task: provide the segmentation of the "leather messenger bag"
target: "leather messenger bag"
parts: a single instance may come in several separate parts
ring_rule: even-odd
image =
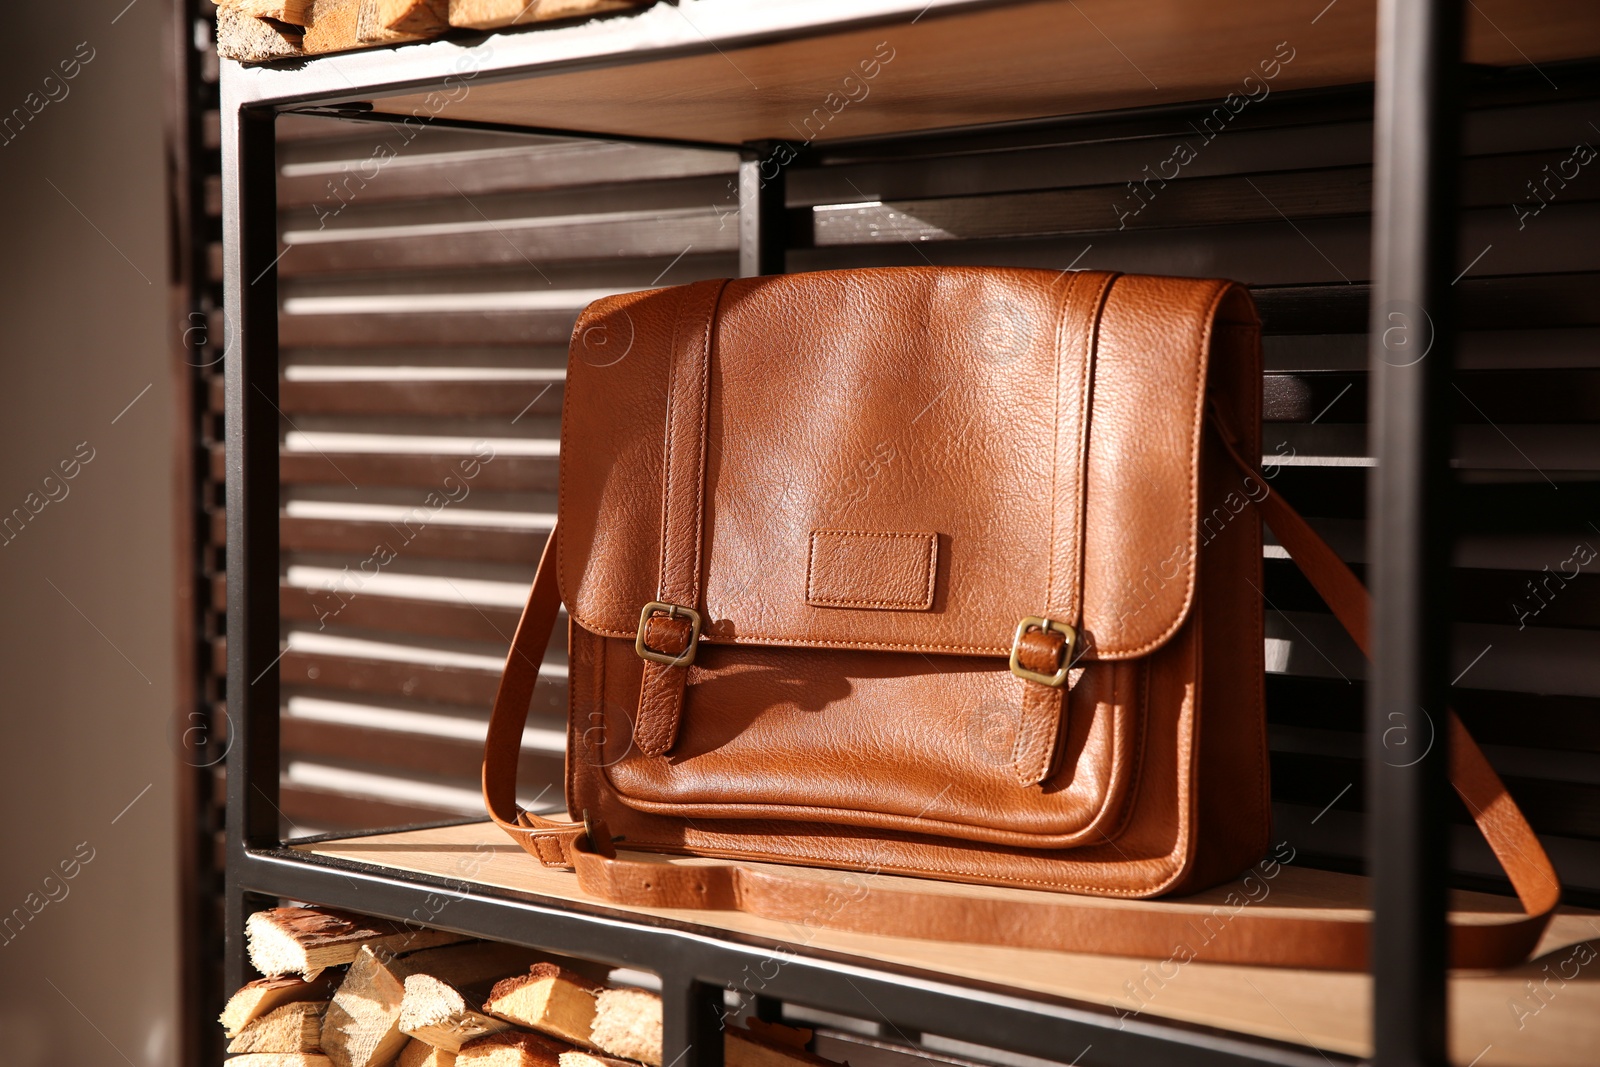
[[[574,868],[585,892],[634,906],[738,909],[772,918],[894,935],[1162,958],[1193,936],[1192,914],[1139,899],[1190,893],[1228,881],[1259,861],[1269,846],[1269,785],[1263,686],[1262,518],[1358,644],[1366,648],[1367,592],[1259,471],[1262,384],[1258,319],[1247,291],[1226,281],[1011,269],[921,268],[838,271],[708,282],[604,298],[586,308],[573,333],[563,410],[558,515],[508,658],[487,738],[483,791],[493,819],[544,865]],[[1538,840],[1458,718],[1447,713],[1451,779],[1511,878],[1526,913],[1452,925],[1456,966],[1497,966],[1526,959],[1556,904],[1560,887]],[[1371,932],[1359,909],[1241,909],[1203,954],[1209,961],[1361,969]],[[516,763],[537,671],[562,604],[569,614],[567,796],[570,824],[518,810]],[[1009,892],[962,890],[947,881],[1011,887]]]

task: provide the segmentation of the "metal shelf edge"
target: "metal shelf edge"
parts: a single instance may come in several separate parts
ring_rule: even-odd
[[[961,982],[912,968],[660,918],[622,914],[522,892],[312,854],[286,847],[237,853],[237,881],[248,891],[321,904],[583,958],[697,980],[738,990],[741,976],[757,976],[760,994],[854,1016],[881,1015],[923,1031],[1054,1060],[1085,1047],[1098,1049],[1095,1060],[1218,1067],[1247,1064],[1304,1067],[1358,1063],[1353,1057],[1181,1022],[1123,1018],[1112,1008],[973,981]],[[446,897],[444,904],[421,919],[419,905],[431,897]]]

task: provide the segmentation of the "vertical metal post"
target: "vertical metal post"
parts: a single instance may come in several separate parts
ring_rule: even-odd
[[[674,976],[663,974],[663,1064],[667,1067],[723,1067],[724,993],[722,988],[693,979],[674,980]]]
[[[227,946],[225,978],[231,990],[249,979],[244,949],[244,918],[260,902],[239,883],[246,849],[279,845],[278,782],[278,527],[277,292],[275,266],[277,251],[273,114],[242,109],[229,92],[225,70],[221,111],[222,212],[224,253],[225,367],[227,658],[227,706],[229,725],[227,828],[228,872],[225,915]]]
[[[1377,463],[1370,486],[1368,545],[1373,596],[1371,677],[1367,712],[1368,826],[1375,917],[1372,946],[1374,1063],[1380,1067],[1429,1067],[1446,1064],[1446,811],[1447,769],[1446,705],[1452,614],[1449,609],[1452,407],[1448,398],[1454,356],[1455,324],[1451,284],[1456,248],[1462,6],[1460,0],[1380,0],[1377,38],[1372,300],[1369,339],[1372,388],[1371,436]]]
[[[739,172],[740,277],[785,273],[786,217],[786,167],[796,157],[792,146],[781,143],[776,146],[748,146],[741,160]]]

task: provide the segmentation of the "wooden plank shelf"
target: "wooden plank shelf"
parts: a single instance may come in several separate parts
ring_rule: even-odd
[[[1370,0],[1344,0],[1312,22],[1317,4],[1191,3],[1186,0],[1082,1],[1072,4],[1043,0],[926,17],[908,22],[673,59],[593,73],[555,74],[532,82],[474,86],[467,98],[448,108],[453,117],[511,125],[564,126],[629,135],[736,142],[771,140],[800,143],[1198,100],[1367,81],[1372,77],[1374,5]],[[1540,60],[1559,59],[1567,48],[1592,50],[1598,11],[1564,3],[1483,2],[1471,34],[1474,58],[1490,65],[1517,65],[1525,61],[1486,21],[1490,17]],[[407,115],[426,98],[421,94],[374,102],[377,110]],[[1263,82],[1263,66],[1277,77]]]
[[[733,146],[768,141],[791,146],[1192,101],[1217,107],[1219,125],[1275,92],[1369,82],[1374,72],[1375,0],[1263,5],[1239,0],[1198,4],[1185,0],[1037,0],[1003,3],[979,0],[696,0],[652,6],[578,24],[340,56],[337,72],[314,59],[286,68],[239,68],[238,86],[255,99],[322,97],[330,109],[440,122],[582,132],[635,139]],[[1540,64],[1592,55],[1600,41],[1600,8],[1559,0],[1480,0],[1467,11],[1468,60],[1488,67]],[[424,71],[455,74],[448,89],[424,88]]]
[[[1123,1022],[1161,1019],[1195,1023],[1355,1056],[1369,1055],[1368,1022],[1370,979],[1366,974],[1115,958],[960,943],[920,941],[789,924],[733,912],[616,907],[584,895],[571,872],[541,868],[492,824],[484,822],[314,842],[294,846],[293,851],[380,868],[384,872],[462,879],[464,857],[470,858],[472,889],[507,890],[594,907],[639,923],[666,919],[711,937],[737,933],[783,946],[784,953],[836,952],[869,967],[890,964],[971,982],[997,984],[1111,1008]],[[1600,913],[1566,908],[1555,918],[1532,962],[1497,973],[1459,972],[1451,977],[1452,1063],[1482,1067],[1579,1067],[1592,1063],[1592,1020],[1600,1014],[1600,968],[1594,967],[1600,933]],[[1303,915],[1307,909],[1331,910],[1351,919],[1361,916],[1365,879],[1285,864],[1272,882],[1254,882],[1252,908]],[[1199,924],[1242,886],[1233,885],[1153,906],[1193,911]],[[1513,899],[1459,892],[1455,904],[1486,920],[1517,910]],[[950,892],[1040,898],[1071,908],[1072,896],[1022,890],[950,886]],[[876,874],[871,882],[895,883],[915,880]]]

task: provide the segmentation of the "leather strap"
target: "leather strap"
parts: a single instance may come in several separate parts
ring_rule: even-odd
[[[571,867],[571,855],[586,832],[584,823],[570,824],[550,821],[520,810],[515,795],[518,762],[529,705],[561,605],[558,579],[559,527],[547,538],[528,600],[512,640],[505,669],[497,690],[487,733],[481,784],[487,809],[493,821],[547,867]]]
[[[1052,532],[1043,616],[1079,628],[1081,612],[1083,520],[1082,506],[1096,330],[1104,301],[1118,275],[1112,272],[1073,272],[1064,283],[1056,344],[1056,444],[1052,470]],[[1069,685],[1051,686],[1023,678],[1023,694],[1012,767],[1021,787],[1041,785],[1054,770],[1069,711]],[[1020,643],[1019,663],[1039,674],[1053,674],[1066,651],[1064,636],[1057,632],[1032,631]]]
[[[1535,943],[1560,899],[1559,877],[1532,828],[1454,709],[1447,709],[1449,778],[1506,873],[1528,916],[1519,921]],[[1269,491],[1258,503],[1265,522],[1364,654],[1370,656],[1369,630],[1370,598],[1365,586],[1280,493]],[[1228,454],[1242,474],[1264,480],[1257,468],[1243,457],[1235,436],[1213,409],[1211,423]],[[1459,943],[1462,928],[1451,928]]]
[[[626,906],[737,910],[777,920],[921,939],[969,941],[1097,954],[1164,958],[1199,941],[1196,913],[1161,903],[1073,899],[1070,903],[983,895],[897,878],[892,885],[874,884],[873,864],[864,863],[865,874],[718,863],[676,863],[654,856],[617,857],[604,824],[558,823],[517,810],[514,797],[518,752],[537,670],[561,603],[556,578],[557,530],[548,540],[523,617],[513,641],[489,726],[483,777],[486,800],[492,819],[546,866],[570,866],[586,894]],[[1451,964],[1463,968],[1498,968],[1527,960],[1559,900],[1559,881],[1542,845],[1470,734],[1452,711],[1448,722],[1451,780],[1506,872],[1527,914],[1503,923],[1451,923]],[[1212,962],[1343,970],[1366,969],[1371,928],[1363,919],[1285,916],[1246,907],[1229,912],[1227,935],[1206,941],[1193,957]],[[1368,595],[1357,578],[1280,495],[1271,491],[1258,502],[1264,519],[1353,638],[1366,651]],[[1234,438],[1213,414],[1212,425],[1241,473],[1261,480],[1260,472],[1241,455]]]
[[[667,401],[663,468],[661,542],[657,602],[698,610],[702,565],[707,416],[714,317],[726,279],[698,282],[685,288],[675,326]],[[681,719],[688,668],[687,663],[671,664],[645,660],[633,740],[643,754],[654,757],[666,754],[673,746]],[[685,616],[657,613],[645,623],[646,645],[656,651],[692,660],[693,626]]]

